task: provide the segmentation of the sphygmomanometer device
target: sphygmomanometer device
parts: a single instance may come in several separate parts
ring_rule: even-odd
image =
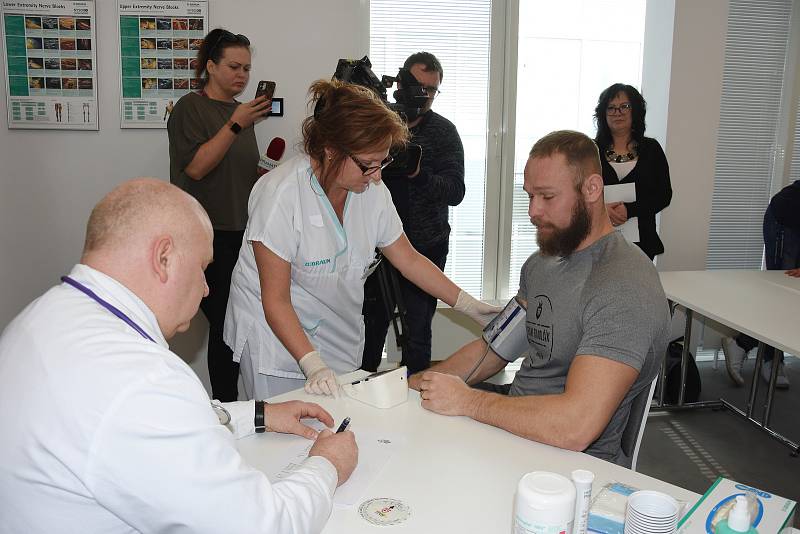
[[[483,339],[495,354],[504,360],[512,362],[519,358],[528,347],[527,333],[525,328],[526,312],[526,307],[519,298],[515,296],[508,302],[504,308],[483,330]]]
[[[343,384],[342,389],[345,394],[352,398],[372,406],[384,409],[393,407],[407,401],[408,396],[407,367],[402,366],[393,370],[377,372],[348,384]]]

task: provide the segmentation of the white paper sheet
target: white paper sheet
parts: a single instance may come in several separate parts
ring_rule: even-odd
[[[638,243],[639,239],[638,218],[636,217],[629,218],[625,223],[615,228],[620,231],[625,239],[632,243]]]
[[[635,183],[625,183],[623,184],[609,185],[604,187],[604,199],[607,204],[618,202],[632,202],[636,201]]]
[[[349,507],[355,505],[363,500],[363,496],[369,486],[392,456],[397,448],[405,444],[405,438],[399,435],[385,434],[380,434],[354,429],[359,452],[358,465],[348,480],[337,489],[334,495],[334,505],[341,507]],[[278,464],[285,466],[276,473],[267,473],[269,479],[275,481],[286,477],[296,470],[307,456],[313,442],[298,440],[296,445],[287,451],[284,461]],[[308,422],[309,425],[319,429],[325,428],[320,422]]]
[[[618,202],[632,202],[636,201],[635,183],[625,183],[623,184],[610,185],[604,187],[604,199],[607,204]],[[629,242],[639,242],[638,217],[632,217],[620,226],[616,227]]]

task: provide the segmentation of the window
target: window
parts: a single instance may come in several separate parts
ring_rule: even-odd
[[[742,268],[758,269],[762,266],[763,244],[762,227],[763,215],[768,204],[774,173],[783,174],[773,163],[780,149],[778,142],[784,74],[792,7],[792,0],[778,0],[767,2],[753,2],[749,0],[730,0],[721,103],[707,260],[707,269]]]
[[[491,0],[409,1],[370,0],[370,58],[375,74],[395,76],[407,57],[416,52],[425,51],[433,53],[443,65],[444,76],[440,94],[434,102],[433,110],[453,122],[458,130],[465,150],[465,198],[459,206],[450,209],[449,221],[452,229],[445,273],[463,289],[479,299],[482,294],[483,280],[484,227],[486,168],[486,133],[489,69]]]
[[[557,2],[546,0],[520,0],[517,76],[516,127],[514,165],[514,184],[511,232],[511,255],[508,275],[507,294],[515,294],[518,287],[520,269],[527,258],[537,250],[535,229],[528,218],[528,198],[523,189],[523,172],[531,147],[535,141],[553,130],[571,129],[581,131],[593,138],[595,131],[592,117],[599,96],[603,89],[617,82],[640,87],[645,15],[645,0],[602,2],[587,0],[572,0]]]

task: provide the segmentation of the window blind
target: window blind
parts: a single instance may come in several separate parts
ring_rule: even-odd
[[[776,148],[783,82],[791,15],[792,0],[730,0],[724,66],[710,226],[706,265],[708,269],[761,268],[763,249],[762,225],[764,212],[768,204],[773,174],[774,153]]]
[[[795,120],[791,140],[793,148],[790,163],[790,178],[789,183],[800,180],[800,98],[798,98],[795,108]]]
[[[483,269],[486,165],[486,135],[490,40],[491,0],[450,0],[406,1],[370,0],[370,60],[377,75],[395,75],[408,56],[419,51],[431,52],[440,60],[444,71],[441,93],[434,102],[433,110],[453,122],[458,130],[465,150],[465,198],[459,206],[450,209],[449,220],[452,230],[445,273],[463,289],[479,299],[482,293]]]

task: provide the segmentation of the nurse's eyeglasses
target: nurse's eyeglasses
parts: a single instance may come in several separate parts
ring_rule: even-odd
[[[393,158],[390,154],[376,166],[367,166],[353,155],[351,153],[349,156],[356,165],[362,172],[362,176],[368,176],[373,174],[379,170],[382,170],[393,162]]]

